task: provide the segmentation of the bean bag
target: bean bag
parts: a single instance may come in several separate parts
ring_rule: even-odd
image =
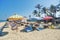
[[[41,28],[39,27],[35,29],[38,31],[43,30],[45,28]]]
[[[48,27],[50,28],[48,29],[54,29],[54,26],[52,25]]]
[[[25,28],[26,33],[27,32],[31,32],[33,29],[33,28],[29,26]]]

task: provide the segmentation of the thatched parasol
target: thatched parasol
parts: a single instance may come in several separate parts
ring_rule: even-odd
[[[24,18],[25,17],[15,14],[11,16],[7,19],[10,20],[23,20]]]

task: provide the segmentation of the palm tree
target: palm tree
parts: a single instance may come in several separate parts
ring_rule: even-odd
[[[41,9],[41,5],[39,4],[38,4],[34,7],[40,9]]]
[[[52,5],[50,7],[50,11],[52,15],[51,15],[53,18],[52,22],[55,24],[56,24],[55,18],[56,10],[56,6]]]
[[[38,11],[37,15],[40,17],[41,10],[41,6],[42,5],[38,4],[34,7],[38,9]]]
[[[48,16],[50,16],[50,13],[48,8],[44,7],[42,8],[42,12],[46,14]]]
[[[56,13],[56,7],[53,5],[50,6],[50,10],[52,13]]]
[[[37,12],[38,14],[37,10],[34,10],[33,13],[33,15],[37,16]]]
[[[60,0],[59,0],[59,4],[56,5],[56,7],[60,12]]]
[[[56,12],[56,6],[52,5],[50,7],[50,12],[54,14],[52,14],[53,18]]]
[[[45,14],[46,12],[46,7],[43,7],[42,10]]]
[[[29,18],[31,18],[31,15],[29,15]]]

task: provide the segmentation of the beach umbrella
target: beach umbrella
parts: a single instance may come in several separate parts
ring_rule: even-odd
[[[46,23],[50,20],[54,18],[50,16],[47,16],[42,19],[45,20]]]
[[[24,17],[16,14],[11,16],[7,19],[10,20],[20,20],[24,19]]]
[[[53,19],[53,17],[49,16],[47,16],[42,19],[47,20]]]

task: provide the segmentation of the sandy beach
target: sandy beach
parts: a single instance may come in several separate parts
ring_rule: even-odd
[[[60,40],[60,29],[46,29],[39,31],[36,30],[31,32],[25,33],[27,32],[20,32],[21,29],[23,29],[23,27],[19,27],[18,32],[14,31],[12,31],[10,25],[9,27],[4,29],[3,32],[8,32],[8,34],[0,37],[0,40]],[[0,25],[1,26],[5,24],[5,22],[1,22]]]

